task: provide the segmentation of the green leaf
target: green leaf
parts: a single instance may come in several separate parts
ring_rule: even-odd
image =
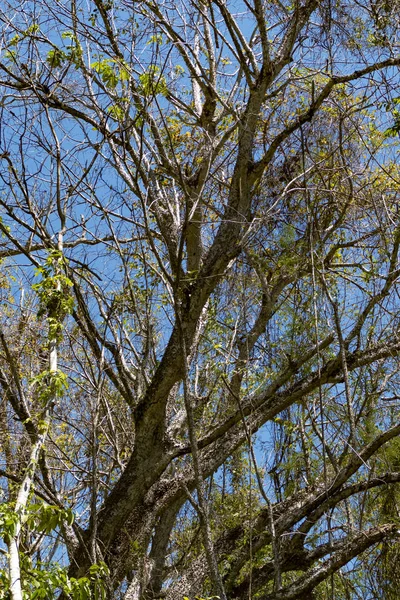
[[[35,33],[39,32],[40,28],[38,23],[34,23],[28,27],[24,32],[24,36],[31,34],[31,33]]]
[[[67,59],[67,56],[62,50],[58,49],[53,49],[48,52],[47,56],[46,61],[52,68],[56,68],[61,66],[63,62]]]
[[[155,65],[150,65],[147,71],[139,76],[139,82],[140,80],[142,94],[146,97],[153,96],[160,94],[167,96],[168,90],[165,77],[160,74],[160,69]]]
[[[107,110],[108,112],[115,120],[120,121],[123,119],[124,115],[124,111],[120,106],[116,105],[111,105]]]
[[[103,82],[106,86],[111,88],[115,88],[118,82],[119,78],[115,68],[112,66],[113,60],[109,59],[105,59],[101,61],[96,61],[91,64],[91,66],[100,76]]]
[[[16,46],[21,40],[22,39],[20,35],[16,34],[10,41],[8,44],[9,47]]]
[[[146,45],[155,44],[161,45],[163,42],[163,38],[162,34],[153,34],[149,39]]]

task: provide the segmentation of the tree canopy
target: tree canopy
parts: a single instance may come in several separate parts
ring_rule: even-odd
[[[218,597],[222,600],[393,599],[398,598],[400,459],[399,382],[400,170],[398,160],[400,57],[398,2],[342,0],[189,0],[176,2],[145,0],[4,0],[0,21],[0,429],[0,600],[51,599],[191,600]]]

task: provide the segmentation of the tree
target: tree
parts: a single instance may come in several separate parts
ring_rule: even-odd
[[[399,59],[396,3],[340,1],[259,2],[189,1],[181,4],[149,1],[7,2],[3,16],[0,60],[1,108],[1,326],[0,337],[2,534],[4,542],[1,598],[70,598],[179,599],[212,596],[269,600],[396,597],[397,582],[399,469],[398,370],[399,187],[397,91]]]

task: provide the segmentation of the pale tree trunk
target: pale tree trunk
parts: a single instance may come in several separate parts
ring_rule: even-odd
[[[22,600],[21,569],[19,554],[20,536],[22,524],[40,454],[45,442],[49,430],[51,414],[49,410],[55,398],[47,398],[46,405],[43,409],[38,426],[38,432],[35,443],[33,443],[27,468],[18,492],[15,507],[15,511],[17,518],[14,530],[9,543],[9,566],[10,588],[11,600]],[[53,337],[49,341],[49,376],[57,372],[58,365],[57,362],[57,339]],[[60,235],[60,243],[59,245],[62,249],[62,240]]]
[[[32,485],[34,476],[40,453],[46,439],[50,422],[50,417],[48,409],[41,424],[42,430],[32,448],[28,466],[26,470],[25,475],[19,489],[15,507],[15,511],[18,518],[15,527],[9,546],[9,561],[10,591],[12,600],[22,600],[21,573],[19,555],[19,547],[21,526]],[[57,357],[55,349],[52,362],[56,364]]]

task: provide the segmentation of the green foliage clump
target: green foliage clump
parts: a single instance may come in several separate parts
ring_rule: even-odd
[[[66,316],[72,312],[74,303],[70,290],[73,284],[71,280],[64,273],[66,263],[64,258],[59,250],[50,250],[44,265],[36,269],[36,276],[40,276],[41,280],[32,287],[37,294],[40,302],[39,309],[37,315],[39,319],[45,315],[49,326],[49,340],[53,340],[60,341],[62,336],[62,323]]]

